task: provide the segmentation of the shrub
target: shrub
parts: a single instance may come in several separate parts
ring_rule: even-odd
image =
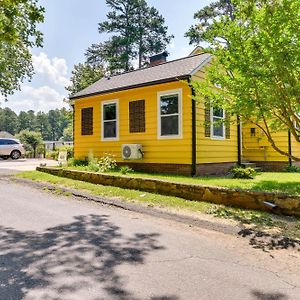
[[[296,166],[292,165],[288,165],[285,169],[286,172],[296,173],[300,173],[300,168]]]
[[[249,167],[245,168],[241,167],[234,167],[233,169],[232,167],[231,173],[233,178],[249,179],[253,179],[255,177],[256,173],[254,169]]]
[[[120,172],[125,175],[128,173],[132,173],[135,171],[133,169],[128,166],[121,166],[120,168]]]
[[[115,170],[117,166],[116,161],[113,156],[114,155],[109,154],[105,154],[105,156],[101,157],[98,162],[99,168],[99,172],[106,172],[110,171]]]
[[[74,147],[70,145],[65,145],[58,147],[56,151],[67,151],[67,157],[68,159],[73,157],[74,155]]]
[[[68,161],[68,166],[88,166],[88,162],[87,160],[83,160],[71,158],[69,158]]]
[[[92,151],[89,151],[88,158],[88,162],[87,169],[90,171],[94,172],[98,172],[100,169],[98,162],[96,158],[95,159]]]

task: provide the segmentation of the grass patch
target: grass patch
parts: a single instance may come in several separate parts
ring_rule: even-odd
[[[134,177],[155,179],[159,179],[182,183],[193,184],[197,184],[241,189],[248,190],[256,191],[279,192],[287,193],[291,195],[295,195],[300,196],[300,173],[274,172],[263,172],[256,175],[254,179],[236,179],[224,176],[225,177],[192,177],[175,175],[163,174],[153,174],[137,172],[132,172],[134,173],[127,174],[127,176]],[[83,166],[84,167],[68,167],[71,169],[82,171],[87,171],[87,168]],[[125,176],[120,172],[114,171],[116,172],[111,171],[111,172],[105,174],[119,175],[117,176]]]
[[[40,182],[47,182],[57,185],[56,192],[62,194],[60,187],[66,187],[74,189],[86,191],[93,195],[117,198],[121,200],[133,203],[139,203],[145,206],[154,207],[160,207],[172,209],[178,211],[209,214],[219,218],[234,220],[242,224],[246,224],[257,230],[275,229],[280,234],[288,237],[300,239],[300,218],[292,217],[281,217],[270,214],[266,212],[254,211],[228,207],[204,202],[194,201],[189,201],[181,198],[166,196],[150,193],[133,190],[124,189],[116,187],[99,185],[51,175],[46,173],[34,171],[28,171],[15,175],[18,177]],[[165,179],[170,178],[161,174],[160,178]],[[178,177],[177,178],[183,178],[187,179],[187,177]]]

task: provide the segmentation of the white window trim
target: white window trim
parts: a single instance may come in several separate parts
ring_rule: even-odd
[[[213,126],[214,128],[214,124],[213,119],[214,121],[213,108],[215,107],[211,106],[210,110],[210,114],[211,130],[211,139],[218,140],[225,140],[225,136],[226,134],[225,129],[226,131],[225,125],[226,113],[224,109],[222,109],[223,111],[223,118],[219,117],[216,116],[215,118],[223,119],[224,123],[223,121],[223,136],[216,136],[212,133],[214,133]]]
[[[182,112],[182,89],[174,89],[176,90],[172,90],[162,91],[157,93],[157,129],[158,127],[157,138],[160,139],[182,139]],[[173,95],[175,94],[179,95],[178,96],[178,134],[176,135],[161,135],[161,126],[160,99],[163,96]]]
[[[117,99],[113,100],[103,101],[101,104],[101,141],[118,141],[119,139],[119,101],[120,100]],[[104,106],[108,104],[116,104],[116,137],[112,138],[105,138],[104,135]]]

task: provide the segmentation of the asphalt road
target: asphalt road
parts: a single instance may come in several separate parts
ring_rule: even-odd
[[[265,249],[262,244],[254,239],[250,246],[249,239],[193,227],[128,211],[79,200],[69,197],[59,196],[11,182],[8,178],[1,178],[0,186],[0,300],[52,300],[56,299],[85,300],[116,299],[126,300],[149,299],[157,300],[244,299],[273,300],[300,299],[300,251],[280,249],[270,251]]]

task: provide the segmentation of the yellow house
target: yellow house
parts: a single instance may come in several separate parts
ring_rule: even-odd
[[[238,162],[239,154],[237,126],[231,124],[229,118],[224,110],[212,107],[208,108],[193,99],[193,90],[189,84],[190,80],[201,80],[205,75],[204,68],[212,58],[209,54],[193,52],[190,56],[167,62],[165,53],[152,57],[149,67],[110,77],[103,78],[85,89],[75,94],[71,98],[74,104],[74,158],[85,159],[92,150],[94,157],[101,157],[107,154],[114,155],[119,165],[130,165],[133,169],[150,172],[173,173],[189,175],[220,174],[227,171]]]
[[[254,163],[265,171],[282,171],[288,164],[292,164],[299,165],[299,162],[292,162],[288,157],[281,154],[274,150],[271,145],[268,141],[266,136],[260,128],[254,125],[249,123],[242,124],[241,153],[244,160]],[[295,156],[300,157],[300,145],[291,134],[287,131],[280,131],[272,134],[274,140],[277,147],[288,153],[292,154]]]

